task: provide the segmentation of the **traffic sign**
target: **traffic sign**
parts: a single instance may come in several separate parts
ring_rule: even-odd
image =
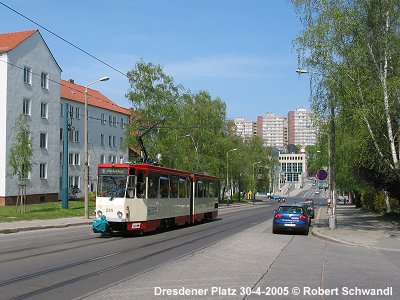
[[[319,170],[316,175],[316,176],[319,180],[323,181],[327,179],[328,175],[327,171],[322,169],[323,170]]]

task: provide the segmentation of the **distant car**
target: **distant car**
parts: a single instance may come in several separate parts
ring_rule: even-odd
[[[310,218],[307,212],[307,208],[302,204],[283,204],[279,206],[278,210],[274,211],[273,223],[272,230],[273,234],[285,231],[294,231],[301,232],[307,236],[309,232]]]
[[[302,204],[307,208],[307,212],[310,218],[313,219],[314,219],[315,214],[314,213],[314,204],[313,200],[309,201],[305,200],[307,201],[301,202],[299,203]]]
[[[286,202],[285,198],[281,197],[282,198],[278,199],[278,202]]]
[[[272,194],[271,199],[275,200],[279,200],[281,197],[277,195],[273,195]]]
[[[317,190],[316,189],[315,194],[320,194],[319,190]]]

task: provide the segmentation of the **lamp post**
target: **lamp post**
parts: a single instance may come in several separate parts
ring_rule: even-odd
[[[193,137],[192,134],[188,134],[184,136],[186,137],[190,137],[193,143],[195,149],[196,157],[196,170],[200,169],[199,168],[199,160],[198,147],[195,142]]]
[[[235,149],[230,149],[232,150],[227,151],[226,156],[226,185],[228,191],[229,183],[229,162],[228,157],[229,153],[233,151],[237,151],[237,148],[233,148]],[[227,199],[227,205],[229,205],[229,196]]]
[[[335,151],[335,122],[334,118],[335,112],[334,106],[331,97],[329,101],[330,115],[330,129],[329,138],[330,146],[329,144],[330,156],[329,173],[331,201],[332,205],[331,215],[329,217],[329,225],[330,229],[336,229],[336,174]],[[311,72],[307,70],[303,69],[297,69],[296,71],[299,75],[304,74],[310,74],[323,75],[316,72]]]
[[[86,85],[84,94],[85,104],[84,125],[84,185],[83,183],[84,189],[84,202],[85,218],[89,218],[89,209],[88,188],[89,171],[88,164],[88,87],[93,84],[101,81],[105,81],[109,80],[109,77],[103,77]]]
[[[254,187],[252,195],[253,205],[255,201],[255,199],[256,186],[255,175],[255,166],[256,164],[260,164],[262,162],[260,161],[253,163],[253,177]]]

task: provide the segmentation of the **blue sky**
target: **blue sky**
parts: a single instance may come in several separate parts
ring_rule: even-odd
[[[270,112],[285,116],[288,111],[301,107],[309,108],[309,83],[307,78],[300,78],[295,72],[297,65],[297,54],[292,45],[302,26],[290,2],[283,0],[126,0],[49,1],[0,0],[4,3],[126,74],[141,57],[146,62],[162,65],[166,73],[192,92],[207,90],[213,98],[220,97],[227,105],[228,118],[241,117],[255,121],[258,116]],[[85,85],[103,76],[109,76],[110,80],[93,86],[120,105],[129,107],[130,103],[124,97],[129,87],[127,78],[74,48],[1,5],[0,6],[0,32],[12,32],[38,28],[63,71],[62,79],[73,78],[77,84]]]

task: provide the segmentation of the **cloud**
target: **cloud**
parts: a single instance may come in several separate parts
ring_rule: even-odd
[[[228,55],[224,56],[198,57],[189,60],[165,64],[165,70],[174,77],[185,78],[198,78],[202,77],[215,78],[235,78],[239,79],[260,78],[276,78],[280,77],[277,71],[277,67],[287,66],[287,61],[278,58],[276,59],[267,58]]]

